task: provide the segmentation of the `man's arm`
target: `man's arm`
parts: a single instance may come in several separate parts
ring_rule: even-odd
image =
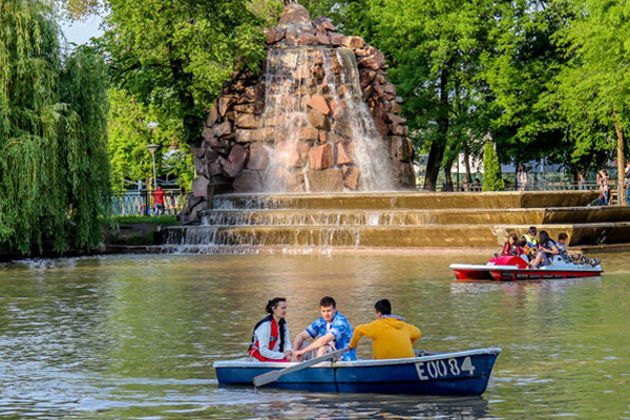
[[[415,344],[416,341],[421,338],[421,330],[413,325],[409,324],[410,326],[410,338],[412,345]]]
[[[318,349],[322,347],[335,339],[335,337],[332,333],[328,333],[321,337],[320,337],[303,349],[294,352],[294,355],[299,356],[310,351]],[[307,331],[302,331],[305,332]]]
[[[363,335],[364,335],[363,330],[363,325],[358,325],[355,329],[348,347],[351,349],[355,349],[357,347],[360,340]]]
[[[305,330],[304,330],[299,333],[296,336],[293,342],[292,349],[296,351],[300,350],[301,347],[304,341],[305,340],[310,338],[310,334]]]

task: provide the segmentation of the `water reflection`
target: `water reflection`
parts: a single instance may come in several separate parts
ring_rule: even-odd
[[[423,419],[433,418],[466,419],[483,418],[487,413],[487,401],[481,397],[437,397],[415,396],[396,396],[353,394],[302,394],[282,393],[264,390],[258,392],[257,396],[261,399],[251,411],[252,416],[262,418],[291,418],[295,419],[312,418],[417,418]],[[239,393],[232,391],[230,397],[239,400],[250,398],[251,390],[244,390]],[[300,396],[292,400],[296,395]]]
[[[214,418],[236,417],[259,418],[352,418],[379,417],[446,418],[549,417],[558,415],[591,418],[629,417],[630,364],[627,355],[630,344],[630,255],[615,254],[613,258],[602,255],[607,273],[601,278],[532,281],[515,283],[477,282],[456,282],[448,267],[452,259],[445,256],[186,256],[126,256],[27,261],[0,265],[0,416],[67,418]],[[499,358],[488,391],[480,398],[446,398],[369,395],[337,395],[217,388],[211,362],[243,355],[254,323],[263,315],[263,306],[270,296],[283,295],[289,299],[289,323],[293,336],[318,316],[317,300],[326,293],[336,297],[341,311],[355,324],[372,319],[374,301],[385,296],[392,300],[395,311],[423,329],[422,348],[441,351],[500,345],[504,351]],[[367,340],[358,349],[364,358],[372,354]]]

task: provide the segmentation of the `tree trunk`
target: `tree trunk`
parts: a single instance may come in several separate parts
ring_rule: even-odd
[[[617,179],[617,187],[618,205],[622,206],[627,205],[625,201],[624,178],[625,159],[624,152],[624,138],[620,123],[616,112],[614,112],[614,122],[615,131],[617,139],[617,168],[618,172]]]
[[[452,177],[451,170],[452,172],[453,159],[449,159],[445,164],[444,169],[444,178],[443,191],[447,191],[451,192],[454,191],[454,187]]]
[[[425,177],[424,188],[431,191],[435,191],[438,176],[446,145],[446,138],[449,126],[449,107],[447,86],[448,78],[448,68],[443,68],[440,75],[440,104],[439,115],[437,120],[438,126],[438,132],[435,140],[432,142],[427,163],[426,175]]]

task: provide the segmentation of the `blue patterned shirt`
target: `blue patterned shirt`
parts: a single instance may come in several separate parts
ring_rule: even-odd
[[[331,323],[329,325],[322,316],[305,329],[312,338],[321,337],[329,333],[333,334],[335,338],[334,343],[337,350],[348,347],[353,333],[353,328],[344,316],[339,312],[336,313]],[[356,350],[352,350],[342,354],[342,361],[351,361],[356,360]]]

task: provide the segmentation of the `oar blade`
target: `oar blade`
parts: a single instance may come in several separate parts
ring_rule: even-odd
[[[322,356],[311,359],[296,365],[290,366],[281,370],[276,370],[259,375],[253,378],[253,382],[256,387],[262,386],[274,382],[284,375],[302,370],[323,361],[331,359],[341,355],[350,349],[346,348],[332,352]]]
[[[260,387],[265,385],[276,381],[281,375],[282,377],[281,370],[277,370],[275,371],[267,372],[267,373],[257,376],[253,379],[254,386],[256,387]]]

